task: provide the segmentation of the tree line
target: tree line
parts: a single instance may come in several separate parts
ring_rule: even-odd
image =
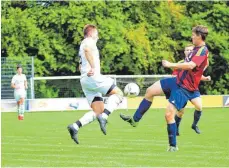
[[[201,83],[200,90],[202,94],[229,94],[229,2],[223,1],[202,1],[198,2],[186,1],[180,2],[166,1],[162,2],[154,1],[68,1],[57,2],[51,1],[3,1],[2,6],[1,53],[3,57],[26,57],[35,56],[35,76],[52,76],[79,75],[78,67],[79,63],[78,51],[80,43],[83,38],[83,29],[84,25],[89,23],[97,25],[100,38],[97,44],[100,51],[102,74],[109,74],[127,75],[132,74],[170,74],[171,70],[161,67],[161,60],[166,59],[175,62],[184,58],[183,50],[186,45],[191,43],[191,33],[192,27],[200,24],[209,27],[209,34],[206,41],[210,53],[209,57],[210,61],[210,65],[204,74],[213,77],[211,82]]]

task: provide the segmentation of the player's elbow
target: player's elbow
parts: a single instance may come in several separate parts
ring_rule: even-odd
[[[193,62],[190,62],[188,65],[188,70],[193,70],[196,66],[197,65]]]

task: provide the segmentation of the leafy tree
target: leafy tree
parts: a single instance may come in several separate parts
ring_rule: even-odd
[[[210,52],[210,66],[204,74],[212,76],[212,81],[200,85],[201,93],[214,94],[228,94],[229,86],[229,33],[228,29],[229,25],[229,17],[228,2],[218,1],[207,2],[203,1],[199,2],[188,1],[182,2],[134,1],[65,1],[61,2],[45,1],[2,1],[2,47],[1,52],[3,57],[18,57],[23,58],[31,56],[35,56],[35,76],[48,76],[79,75],[78,66],[78,52],[80,44],[83,38],[83,34],[82,30],[85,24],[91,23],[98,26],[100,38],[98,42],[98,47],[100,50],[102,72],[105,74],[160,74],[171,73],[171,70],[161,67],[161,59],[167,59],[174,62],[184,58],[183,50],[186,45],[191,42],[191,29],[198,24],[206,25],[209,29],[209,35],[206,41]],[[57,96],[61,92],[54,87],[42,81],[37,88],[37,92],[43,96],[48,93],[48,97]],[[81,94],[78,89],[71,91]]]

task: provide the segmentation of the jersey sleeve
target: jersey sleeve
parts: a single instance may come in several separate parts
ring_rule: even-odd
[[[94,49],[92,48],[96,47],[96,45],[94,41],[92,39],[88,38],[89,39],[85,40],[84,46],[84,50],[85,48],[89,48]]]
[[[178,69],[174,69],[172,73],[172,75],[178,75],[178,71],[179,73]]]
[[[197,66],[198,67],[207,59],[208,55],[208,50],[205,48],[200,48],[198,52],[197,51],[196,55],[193,56],[191,61],[193,61]]]

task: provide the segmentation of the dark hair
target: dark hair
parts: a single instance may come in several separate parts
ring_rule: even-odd
[[[204,42],[208,34],[208,28],[207,27],[202,25],[197,25],[199,26],[193,27],[192,32],[193,32],[197,35],[199,36],[199,34]]]
[[[83,30],[84,34],[84,37],[86,37],[90,31],[91,32],[93,29],[97,29],[95,25],[90,24],[86,24],[88,25],[85,25]]]
[[[21,68],[23,67],[19,64],[17,64],[17,69],[20,68]]]

